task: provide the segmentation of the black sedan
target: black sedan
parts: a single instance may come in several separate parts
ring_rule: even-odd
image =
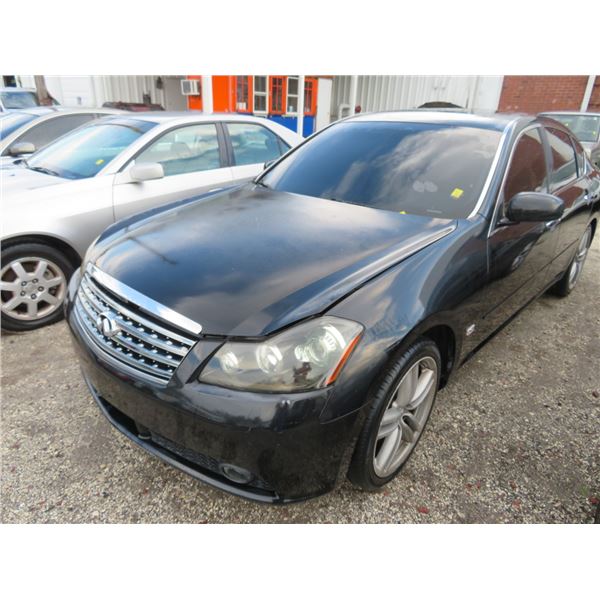
[[[333,124],[281,158],[252,183],[170,205],[123,221],[105,231],[91,248],[71,282],[66,310],[86,381],[102,412],[121,432],[148,451],[205,482],[250,499],[271,502],[297,501],[327,492],[346,477],[366,490],[378,489],[396,476],[416,446],[430,415],[437,392],[463,363],[518,311],[549,288],[565,297],[576,285],[597,226],[600,209],[600,176],[575,138],[562,124],[547,118],[499,115],[488,117],[446,112],[398,112],[359,116]]]

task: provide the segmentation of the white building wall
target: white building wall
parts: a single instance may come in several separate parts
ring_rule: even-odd
[[[414,109],[426,102],[439,101],[451,102],[465,108],[496,111],[502,84],[502,77],[492,76],[357,76],[357,102],[363,112],[370,112],[388,110]],[[346,116],[353,107],[347,106],[351,97],[351,76],[335,76],[333,83],[331,113],[334,120],[340,115]]]
[[[333,81],[329,78],[322,77],[318,79],[317,102],[317,109],[315,123],[315,131],[317,131],[328,125],[332,121],[331,110],[331,103],[332,87]]]
[[[165,105],[164,90],[157,89],[156,84],[157,76],[44,76],[49,93],[63,106],[74,106],[97,107],[108,101],[143,102],[144,93],[150,94],[151,102]],[[19,79],[23,87],[36,87],[33,76],[21,75]]]

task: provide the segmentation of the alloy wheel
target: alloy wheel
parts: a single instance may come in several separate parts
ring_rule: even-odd
[[[61,308],[66,292],[66,277],[62,269],[50,260],[37,257],[24,257],[12,261],[3,267],[0,273],[0,288],[1,310],[4,315],[22,321],[34,321],[47,316]]]
[[[388,476],[396,470],[406,459],[416,444],[426,423],[434,401],[438,377],[436,361],[430,357],[424,357],[414,363],[402,378],[391,395],[388,405],[382,416],[375,444],[373,455],[373,465],[376,475],[383,478]]]
[[[581,239],[575,256],[571,265],[569,273],[569,289],[573,288],[577,282],[583,269],[589,248],[591,239],[591,230],[588,226],[588,228]]]

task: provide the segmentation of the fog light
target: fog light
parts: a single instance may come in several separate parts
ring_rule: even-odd
[[[250,472],[234,465],[228,464],[222,464],[221,469],[223,475],[232,481],[239,484],[246,484],[252,480],[253,476]]]

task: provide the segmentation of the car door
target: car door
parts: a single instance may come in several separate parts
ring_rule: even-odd
[[[114,177],[113,198],[115,219],[121,219],[131,214],[173,201],[226,187],[232,184],[232,174],[227,162],[223,133],[219,123],[201,123],[181,125],[161,134],[151,142]],[[132,166],[144,163],[158,163],[163,166],[164,177],[143,182],[133,181],[129,172]]]
[[[546,126],[545,131],[551,158],[550,192],[563,200],[565,207],[564,213],[560,220],[558,230],[558,241],[555,256],[551,266],[551,277],[556,277],[566,270],[572,259],[578,243],[587,226],[591,210],[591,204],[588,193],[589,181],[585,173],[584,164],[579,165],[577,159],[575,151],[575,140],[564,131]]]
[[[486,292],[483,333],[487,336],[544,289],[548,281],[548,268],[556,252],[557,238],[557,223],[533,222],[507,223],[504,218],[508,203],[515,194],[526,191],[548,192],[549,170],[548,157],[544,147],[541,127],[533,126],[524,130],[515,142],[509,164],[505,174],[488,240],[489,282]]]
[[[257,123],[243,122],[229,122],[225,124],[228,137],[228,147],[232,168],[233,179],[237,183],[253,179],[264,169],[265,162],[277,159],[290,149],[290,145],[283,140],[266,126]]]

